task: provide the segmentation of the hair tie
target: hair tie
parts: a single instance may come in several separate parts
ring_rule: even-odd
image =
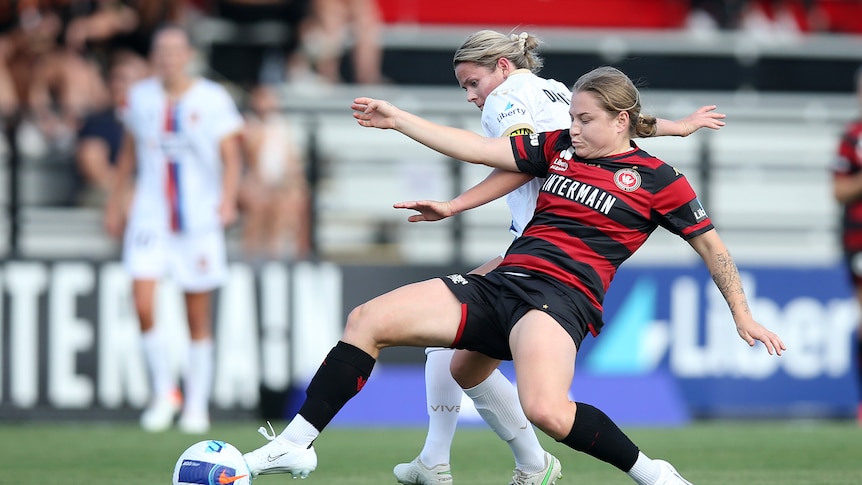
[[[518,48],[522,51],[526,51],[526,40],[529,35],[527,32],[523,32],[518,35],[513,34],[512,33],[510,37],[512,41],[518,41]]]

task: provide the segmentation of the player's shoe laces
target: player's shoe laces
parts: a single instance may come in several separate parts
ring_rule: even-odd
[[[269,440],[267,444],[243,455],[247,465],[253,477],[266,474],[289,473],[295,478],[305,479],[316,469],[317,461],[316,453],[313,447],[301,447],[277,435],[267,433],[266,428],[260,427],[258,431]]]
[[[683,478],[671,464],[663,460],[655,460],[661,466],[661,472],[659,478],[654,485],[693,485],[692,483]]]
[[[418,457],[409,463],[402,463],[395,466],[393,472],[399,483],[406,485],[433,485],[442,484],[451,485],[453,481],[450,464],[442,464],[429,468]]]
[[[545,468],[539,472],[531,473],[526,473],[516,468],[513,477],[509,485],[552,485],[556,483],[556,480],[562,477],[561,469],[561,465],[558,459],[549,453],[545,451]]]
[[[140,425],[145,431],[152,432],[159,432],[164,431],[170,428],[176,415],[180,412],[182,405],[182,397],[177,390],[166,395],[155,398],[149,406],[142,413],[140,419]]]

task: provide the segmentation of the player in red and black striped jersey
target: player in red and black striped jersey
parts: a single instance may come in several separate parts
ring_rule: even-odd
[[[841,223],[841,239],[846,263],[857,300],[862,304],[862,118],[847,124],[841,136],[836,157],[832,167],[834,195],[837,201],[842,204],[843,212]],[[858,383],[859,401],[857,409],[857,420],[862,426],[862,321],[860,321],[856,336],[856,374]],[[862,67],[856,73],[856,90],[858,99],[862,102]]]
[[[535,215],[521,236],[512,244],[500,266],[485,275],[457,274],[403,286],[357,307],[350,314],[341,340],[330,352],[308,386],[306,401],[282,433],[264,446],[244,455],[253,475],[284,472],[304,477],[318,465],[311,445],[338,411],[363,387],[382,348],[395,345],[455,347],[481,352],[494,359],[512,359],[517,375],[518,393],[524,412],[533,424],[561,443],[617,467],[640,485],[691,485],[668,462],[647,457],[599,408],[569,399],[578,349],[587,332],[597,334],[601,327],[601,302],[616,268],[641,245],[659,224],[683,236],[702,258],[730,308],[738,334],[751,346],[760,340],[771,355],[786,350],[780,337],[753,320],[736,266],[685,178],[671,167],[639,150],[630,140],[638,133],[655,128],[656,118],[641,116],[639,92],[621,71],[606,66],[583,75],[574,86],[570,109],[572,123],[569,131],[504,138],[486,138],[469,131],[437,125],[376,99],[357,98],[352,107],[361,126],[394,129],[454,159],[547,177],[541,189]],[[417,206],[426,220],[440,219],[435,203]]]
[[[560,130],[554,132],[511,138],[518,170],[546,179],[538,196],[536,214],[521,237],[513,242],[500,266],[503,271],[530,271],[550,277],[586,295],[595,311],[589,330],[595,335],[600,331],[602,302],[606,291],[619,265],[633,254],[659,225],[688,240],[714,229],[689,182],[678,170],[638,148],[633,142],[625,152],[586,161],[576,156],[569,130]]]

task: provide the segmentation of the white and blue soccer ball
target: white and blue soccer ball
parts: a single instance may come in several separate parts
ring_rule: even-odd
[[[241,452],[235,447],[227,442],[216,440],[207,440],[193,444],[183,452],[176,463],[173,475],[173,485],[251,485],[252,478]]]

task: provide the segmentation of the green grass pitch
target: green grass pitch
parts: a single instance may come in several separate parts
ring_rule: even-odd
[[[862,485],[862,429],[852,421],[835,422],[703,422],[680,428],[629,428],[625,430],[647,455],[668,459],[695,485]],[[131,424],[22,424],[0,423],[0,483],[54,485],[135,485],[168,484],[177,457],[189,445],[203,438],[173,432],[146,434]],[[333,427],[315,442],[319,460],[318,470],[302,483],[333,485],[396,484],[390,470],[396,463],[413,459],[424,441],[424,429],[349,429]],[[452,451],[453,476],[457,485],[505,485],[510,480],[513,463],[508,447],[486,428],[466,426],[458,431]],[[559,485],[633,484],[625,474],[588,456],[573,451],[540,434],[544,446],[563,462],[563,478]],[[265,443],[256,432],[259,422],[216,424],[206,438],[224,439],[245,452]],[[297,483],[282,475],[267,475],[254,480],[255,485]],[[279,432],[285,423],[274,423]]]

